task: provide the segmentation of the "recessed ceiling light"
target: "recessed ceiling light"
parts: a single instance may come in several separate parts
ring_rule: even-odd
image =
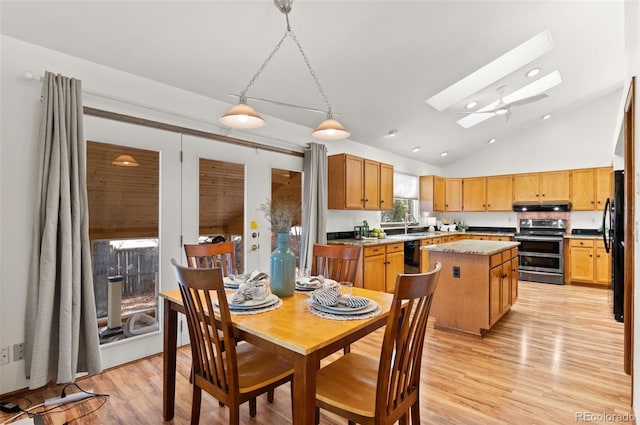
[[[526,73],[526,77],[529,78],[536,76],[540,71],[541,69],[537,67],[530,70]]]
[[[477,106],[478,104],[478,102],[474,100],[474,101],[469,102],[465,107],[467,109],[471,109]]]
[[[541,32],[482,67],[431,97],[425,101],[439,111],[443,110],[472,95],[482,89],[514,72],[554,49],[554,43],[549,28]]]
[[[488,142],[490,144],[492,144],[496,142],[496,139],[495,138],[491,138]]]
[[[414,153],[419,152],[421,148],[419,147],[421,146],[417,146],[413,148],[412,151]]]
[[[542,120],[546,120],[550,118],[552,116],[549,114],[547,114],[541,117]]]
[[[439,156],[444,157],[448,155],[448,152],[446,151],[439,154],[441,155]]]
[[[387,134],[387,137],[395,137],[397,135],[398,131],[399,130],[393,129],[391,130],[389,130]]]

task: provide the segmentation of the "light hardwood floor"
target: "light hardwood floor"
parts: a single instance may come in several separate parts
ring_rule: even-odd
[[[520,282],[520,298],[510,312],[482,339],[443,332],[429,327],[425,345],[422,369],[421,406],[422,422],[426,424],[564,424],[586,422],[594,423],[623,424],[631,412],[631,378],[623,373],[623,324],[614,321],[611,312],[611,292],[600,288]],[[105,405],[94,413],[70,424],[162,424],[162,356],[155,356],[77,381],[84,388],[111,395]],[[259,397],[257,417],[250,419],[247,405],[241,408],[241,424],[288,424],[291,419],[289,386],[277,388],[274,404],[267,404],[265,396]],[[189,382],[190,352],[183,347],[178,354],[176,417],[168,423],[189,424],[191,389]],[[97,407],[102,401],[93,399],[63,412],[59,408],[44,416],[46,424],[61,424]],[[228,424],[227,411],[208,395],[203,395],[201,424]],[[382,329],[352,346],[352,350],[378,357],[382,334]],[[14,398],[15,402],[25,407],[29,401],[35,405],[45,398],[59,395],[59,386],[27,394],[28,399]],[[343,419],[322,413],[321,424],[346,424]],[[12,415],[0,414],[0,422]]]

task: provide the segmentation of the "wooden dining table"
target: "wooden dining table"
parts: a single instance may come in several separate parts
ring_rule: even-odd
[[[236,336],[252,344],[291,359],[294,365],[293,386],[293,424],[315,424],[316,371],[320,368],[320,360],[326,357],[385,325],[393,298],[392,294],[353,287],[353,295],[366,297],[378,303],[381,308],[380,314],[374,317],[351,320],[336,320],[320,317],[309,311],[308,294],[296,293],[290,297],[282,298],[283,303],[280,308],[255,314],[232,314],[231,316]],[[165,291],[160,294],[164,299],[163,413],[164,419],[169,420],[174,417],[178,312],[185,313],[179,289]]]

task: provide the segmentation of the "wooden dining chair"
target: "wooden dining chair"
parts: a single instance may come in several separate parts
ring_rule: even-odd
[[[235,262],[234,243],[230,241],[216,244],[185,244],[184,247],[188,266],[192,268],[211,268],[222,267],[223,277],[235,273]]]
[[[384,425],[396,423],[406,424],[410,412],[411,424],[421,424],[419,406],[420,373],[423,347],[429,312],[442,264],[438,262],[433,270],[422,274],[401,274],[397,276],[394,297],[386,325],[381,351],[380,360],[359,354],[349,353],[317,371],[316,407],[325,409],[348,419],[349,423]]]
[[[360,254],[361,250],[361,246],[345,245],[330,245],[314,244],[312,252],[312,259],[311,274],[315,276],[320,275],[338,281],[349,282],[354,283],[355,281]]]
[[[233,425],[239,424],[239,406],[246,401],[250,401],[250,415],[255,417],[255,397],[288,381],[292,381],[293,369],[291,361],[278,355],[270,353],[248,343],[236,344],[220,268],[191,268],[179,266],[172,258],[171,262],[175,270],[186,314],[190,339],[193,365],[193,393],[191,417],[191,424],[198,424],[201,405],[201,393],[203,389],[229,408],[229,423]],[[219,320],[215,320],[213,312],[215,303],[212,293],[216,295],[219,311]]]

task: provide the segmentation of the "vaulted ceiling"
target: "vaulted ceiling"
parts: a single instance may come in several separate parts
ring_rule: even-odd
[[[360,1],[296,0],[289,15],[291,27],[299,40],[339,120],[352,132],[349,139],[439,166],[485,148],[493,137],[498,143],[525,129],[546,123],[539,118],[548,113],[553,117],[622,87],[624,74],[624,1]],[[270,0],[197,1],[1,1],[0,28],[1,33],[232,104],[238,100],[228,94],[242,91],[287,29],[285,17]],[[288,38],[250,90],[247,95],[325,110],[326,106],[293,41]],[[549,31],[554,48],[502,76],[495,74],[440,112],[425,101],[545,30]],[[533,103],[512,107],[510,117],[496,116],[465,130],[457,123],[468,102],[478,99],[480,107],[518,89],[557,70],[563,82],[545,91],[548,97]],[[249,101],[267,120],[270,115],[314,129],[324,116],[310,111]],[[539,76],[527,79],[525,72],[539,66]],[[217,115],[210,117],[213,125],[219,125]],[[395,137],[386,136],[392,130],[398,131]]]

